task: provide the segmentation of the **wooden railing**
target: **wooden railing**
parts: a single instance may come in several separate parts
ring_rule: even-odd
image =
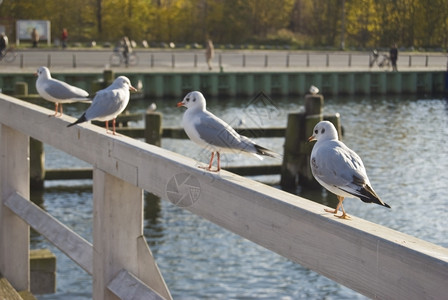
[[[67,128],[67,124],[75,119],[68,117],[57,118],[47,117],[52,111],[0,94],[0,149],[1,189],[0,222],[0,271],[17,290],[29,289],[29,225],[37,230],[93,276],[93,299],[130,299],[133,294],[145,299],[171,297],[143,236],[143,189],[164,198],[237,234],[371,298],[388,299],[443,299],[448,293],[448,249],[421,240],[405,234],[353,217],[351,221],[340,220],[324,212],[322,205],[225,171],[210,173],[198,168],[196,160],[123,136],[107,135],[104,129],[88,124]],[[28,145],[30,136],[87,162],[93,166],[93,244],[89,243],[29,201],[29,174]],[[180,178],[189,183],[176,185]]]

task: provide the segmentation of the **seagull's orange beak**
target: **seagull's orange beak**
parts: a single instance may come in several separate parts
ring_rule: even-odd
[[[183,106],[183,102],[178,102],[176,106],[179,107]]]
[[[311,142],[316,140],[314,135],[313,135],[309,137],[307,141],[307,142]]]

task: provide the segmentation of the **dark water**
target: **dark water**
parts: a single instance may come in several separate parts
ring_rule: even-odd
[[[344,142],[362,157],[372,184],[383,200],[392,206],[391,211],[377,205],[367,205],[356,199],[348,199],[343,204],[348,213],[448,248],[447,216],[448,200],[446,189],[448,178],[448,101],[442,97],[437,98],[392,96],[358,97],[341,97],[325,98],[325,113],[340,112],[345,134],[343,138]],[[145,194],[145,234],[174,299],[364,299],[363,296],[275,254],[173,205],[167,201],[158,201]],[[34,198],[43,199],[45,209],[88,240],[92,241],[92,204],[91,181],[61,181],[47,182],[45,191],[41,194],[32,193]],[[273,102],[278,109],[254,113],[246,108],[252,99],[208,99],[208,109],[232,124],[243,123],[248,126],[285,126],[288,112],[302,110],[303,98],[272,98]],[[50,247],[56,254],[58,261],[57,294],[40,296],[39,299],[91,299],[91,277],[39,236],[32,234],[32,248]],[[128,106],[132,112],[143,112],[151,102],[156,102],[159,110],[164,114],[164,126],[179,126],[183,110],[175,108],[175,103],[181,99],[134,101]],[[207,163],[209,155],[189,141],[164,140],[162,146]],[[47,146],[46,164],[49,168],[87,165]],[[225,155],[224,165],[276,163],[267,159],[262,162],[245,156]],[[299,195],[330,205],[334,197],[324,192],[302,192],[298,189]],[[259,143],[283,154],[283,139],[259,139]],[[70,106],[63,109],[69,114],[78,116],[85,105]],[[255,179],[275,185],[279,180],[279,176],[260,176]]]

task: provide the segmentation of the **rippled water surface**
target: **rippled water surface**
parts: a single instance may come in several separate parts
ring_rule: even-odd
[[[448,100],[398,96],[346,97],[339,96],[325,99],[324,113],[340,113],[344,132],[343,141],[360,155],[363,160],[373,186],[382,199],[392,206],[391,210],[375,205],[367,205],[357,199],[349,199],[344,202],[345,209],[351,214],[448,248],[447,219],[448,197],[446,191],[448,179]],[[145,194],[145,234],[174,299],[364,299],[361,295],[229,232],[166,201],[158,201]],[[33,193],[33,198],[43,200],[45,209],[90,241],[92,240],[92,204],[91,181],[58,181],[46,183],[46,190],[41,194]],[[278,109],[258,113],[259,119],[254,119],[254,114],[246,109],[251,99],[208,99],[208,109],[232,124],[259,125],[260,119],[263,126],[285,126],[288,112],[303,110],[303,98],[271,99]],[[57,294],[43,295],[38,299],[90,299],[92,288],[91,277],[39,236],[32,233],[32,248],[50,247],[56,254],[58,261]],[[205,163],[209,155],[189,141],[163,140],[163,147],[195,158]],[[178,99],[156,101],[160,111],[164,114],[164,126],[179,126],[183,111],[174,107]],[[54,168],[87,165],[46,146],[46,164],[48,168]],[[324,192],[301,192],[299,187],[298,193],[304,197],[330,205],[334,204],[334,197]],[[259,160],[235,155],[226,155],[223,161],[224,165],[259,164]],[[283,154],[283,139],[260,139],[259,143]],[[131,102],[129,107],[132,112],[143,112],[152,100]],[[78,117],[84,106],[63,107],[67,113]],[[262,176],[255,178],[275,185],[279,180],[279,176]],[[266,159],[263,163],[276,163]]]

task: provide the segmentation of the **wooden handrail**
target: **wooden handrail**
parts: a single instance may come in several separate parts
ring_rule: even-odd
[[[446,281],[448,277],[448,249],[424,241],[388,228],[354,217],[349,221],[337,219],[323,211],[325,206],[236,175],[229,172],[211,173],[198,168],[196,160],[123,136],[113,136],[105,133],[105,129],[87,124],[66,129],[66,125],[75,120],[69,117],[49,118],[51,111],[13,98],[1,95],[0,100],[0,123],[12,128],[90,163],[101,176],[106,176],[105,182],[118,179],[128,183],[124,186],[129,190],[133,186],[143,189],[170,201],[231,231],[371,298],[392,299],[444,298],[448,292]],[[383,212],[387,218],[397,212],[392,210]],[[102,179],[94,179],[95,186],[101,186]],[[94,198],[107,196],[106,194],[97,196],[94,188]]]

